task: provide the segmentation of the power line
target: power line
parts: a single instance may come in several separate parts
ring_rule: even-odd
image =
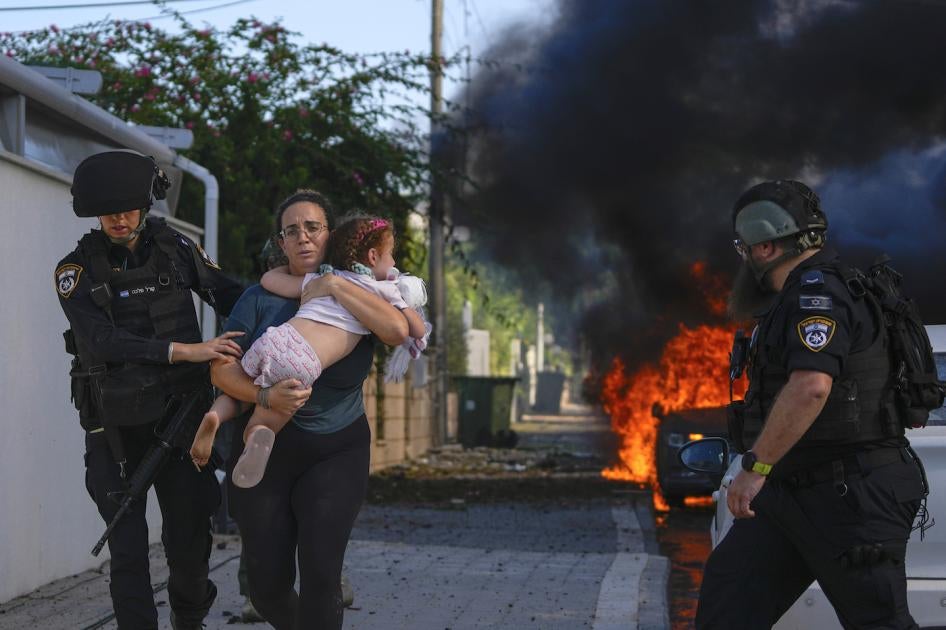
[[[228,7],[257,1],[255,0],[234,0],[221,4],[182,12],[170,11],[164,13],[160,15],[125,20],[121,20],[122,23],[134,23],[164,19],[180,16],[206,12]],[[102,22],[96,21],[70,27],[66,27],[61,30],[66,31],[75,31],[87,27],[96,25]],[[15,35],[21,35],[29,33],[36,32],[37,29],[12,32]]]
[[[69,9],[76,9],[97,8],[152,4],[159,4],[153,0],[120,0],[122,1],[74,4],[62,5],[25,6],[13,7],[0,7],[0,12],[21,11],[56,10]],[[207,0],[162,0],[162,3],[181,2],[198,2]]]

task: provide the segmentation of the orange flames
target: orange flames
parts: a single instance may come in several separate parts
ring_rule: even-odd
[[[610,415],[612,429],[621,437],[622,445],[619,450],[621,464],[604,470],[601,474],[606,478],[647,484],[653,489],[655,509],[668,510],[658,486],[656,464],[656,441],[659,420],[653,415],[655,404],[665,412],[720,406],[729,403],[728,358],[736,325],[712,327],[707,325],[690,328],[681,324],[677,335],[667,343],[658,364],[645,364],[630,376],[625,373],[625,364],[617,357],[603,382],[602,398],[605,411]],[[703,285],[709,278],[712,291],[719,287],[718,280],[708,277],[702,263],[696,263],[690,270]],[[716,299],[710,298],[707,303],[711,311],[721,308],[725,312],[725,298]],[[741,397],[745,390],[745,382],[734,383],[734,396]]]

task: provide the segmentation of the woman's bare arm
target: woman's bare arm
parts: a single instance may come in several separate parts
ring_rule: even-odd
[[[409,336],[408,322],[404,314],[378,295],[333,274],[326,274],[307,283],[303,289],[302,302],[319,297],[332,296],[347,310],[386,345],[395,346],[404,342]]]
[[[244,372],[240,363],[232,360],[218,359],[211,362],[211,380],[214,385],[232,397],[243,402],[256,404],[261,387],[255,384],[251,378]],[[301,383],[294,379],[288,379],[275,384],[270,388],[269,401],[269,407],[282,414],[291,416],[306,402],[311,394],[311,388],[300,388]]]

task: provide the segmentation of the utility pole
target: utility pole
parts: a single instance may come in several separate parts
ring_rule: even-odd
[[[446,213],[436,160],[436,146],[443,106],[442,99],[442,57],[443,0],[432,0],[431,57],[430,75],[431,87],[431,120],[430,124],[431,146],[430,152],[431,175],[430,202],[428,215],[430,240],[429,247],[429,283],[433,324],[432,343],[434,365],[433,374],[433,418],[432,435],[439,444],[447,442],[447,387],[446,305],[444,263],[445,253],[445,233]]]

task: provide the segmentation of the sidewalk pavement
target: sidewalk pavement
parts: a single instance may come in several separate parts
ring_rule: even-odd
[[[346,556],[345,571],[355,591],[354,605],[345,612],[345,628],[363,630],[456,630],[496,628],[559,630],[669,629],[667,598],[668,559],[658,555],[650,493],[624,491],[608,496],[529,499],[518,494],[508,501],[453,499],[440,504],[386,503],[366,504],[359,515]],[[57,581],[0,606],[0,629],[83,630],[112,629],[107,567]],[[268,623],[244,624],[239,619],[244,600],[238,591],[239,537],[218,537],[210,558],[211,575],[218,588],[218,598],[205,622],[208,629],[241,628],[268,628]],[[562,437],[562,428],[540,422],[536,429],[526,431],[526,442],[571,441],[572,450],[607,436],[576,421],[574,436]],[[168,573],[160,545],[152,548],[151,563],[161,630],[170,628],[167,595],[162,585]]]

